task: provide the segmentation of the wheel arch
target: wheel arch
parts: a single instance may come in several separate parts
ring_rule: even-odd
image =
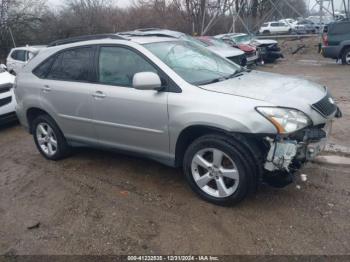
[[[29,131],[32,135],[33,131],[33,129],[32,124],[34,119],[38,117],[40,115],[47,115],[51,117],[52,118],[48,112],[40,108],[36,107],[32,107],[28,109],[27,109],[26,113],[26,117],[28,125]]]
[[[343,43],[339,54],[339,57],[342,58],[343,54],[343,53],[346,49],[350,48],[350,40],[348,41],[345,42],[347,43]]]
[[[214,134],[229,137],[246,147],[251,152],[258,150],[260,151],[259,149],[261,141],[258,138],[251,135],[237,132],[233,132],[220,128],[207,125],[191,125],[182,130],[177,139],[175,147],[175,166],[182,166],[184,155],[189,145],[196,139],[202,136],[210,134]]]

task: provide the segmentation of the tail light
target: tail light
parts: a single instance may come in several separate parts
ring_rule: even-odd
[[[328,34],[327,33],[323,33],[322,40],[323,38],[323,44],[324,46],[328,46],[329,42],[328,44]]]

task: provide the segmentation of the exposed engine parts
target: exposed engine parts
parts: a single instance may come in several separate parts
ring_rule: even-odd
[[[297,152],[298,145],[297,141],[289,140],[282,140],[277,142],[271,139],[268,139],[270,144],[270,149],[268,153],[265,165],[265,169],[269,171],[282,170],[284,170],[289,171],[289,167],[292,162],[293,158],[296,156]]]
[[[331,121],[325,125],[321,126],[308,128],[292,134],[287,137],[278,137],[274,138],[266,137],[265,140],[269,143],[270,147],[266,159],[264,167],[266,170],[271,172],[278,171],[291,172],[291,165],[296,163],[300,164],[313,159],[322,151],[323,151],[326,145],[326,140],[327,136],[330,132],[332,124]]]

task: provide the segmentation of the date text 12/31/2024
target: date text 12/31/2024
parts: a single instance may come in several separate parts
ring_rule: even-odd
[[[129,261],[219,261],[219,258],[215,256],[208,256],[204,255],[200,256],[191,256],[193,255],[183,256],[170,255],[168,256],[128,256],[127,259]]]

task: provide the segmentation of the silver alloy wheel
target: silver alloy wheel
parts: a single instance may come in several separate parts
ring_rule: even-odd
[[[36,131],[36,135],[38,143],[40,147],[45,154],[50,157],[56,154],[57,150],[57,140],[53,130],[47,123],[41,123],[37,125]]]
[[[200,189],[206,193],[214,197],[221,198],[227,197],[233,194],[237,189],[239,182],[239,172],[235,163],[231,158],[219,149],[211,148],[207,148],[199,151],[195,154],[192,160],[191,167],[192,175],[195,182]]]
[[[350,64],[350,51],[346,53],[345,58],[346,64]]]

